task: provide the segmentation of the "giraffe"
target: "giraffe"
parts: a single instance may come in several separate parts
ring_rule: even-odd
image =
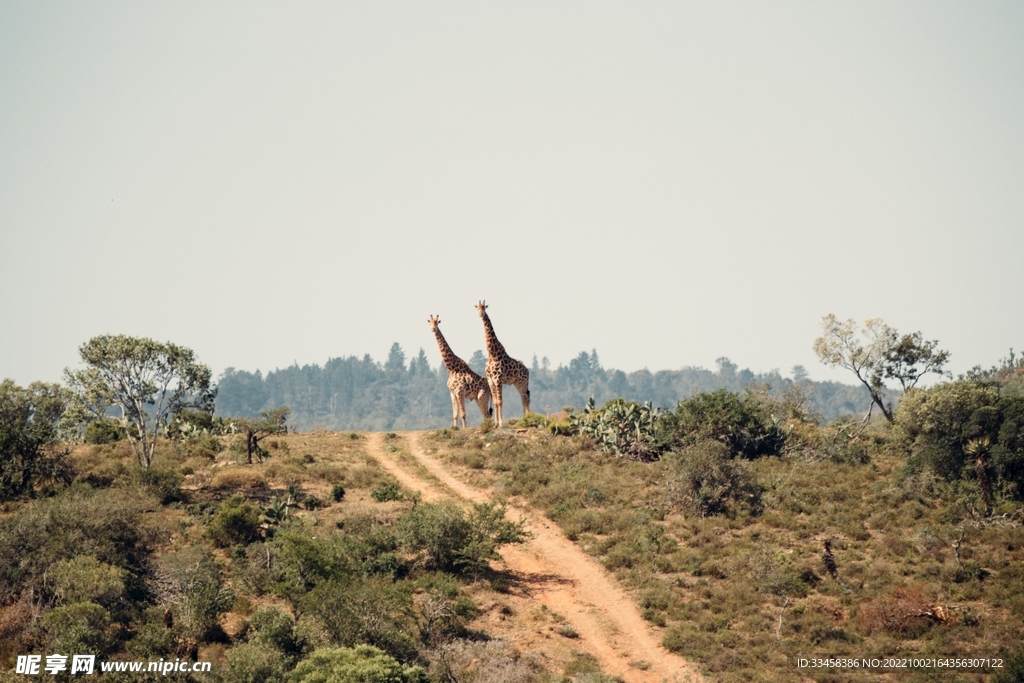
[[[453,353],[439,329],[440,320],[438,316],[429,316],[428,321],[437,341],[443,361],[449,373],[447,384],[450,391],[453,411],[453,427],[458,428],[460,416],[463,428],[467,427],[465,402],[467,398],[476,401],[485,417],[489,416],[492,412],[489,406],[491,394],[487,380],[474,372],[467,363]]]
[[[515,386],[521,397],[524,417],[530,410],[529,372],[524,363],[509,356],[495,334],[490,320],[486,312],[487,304],[483,301],[478,301],[477,310],[484,323],[486,345],[488,357],[486,373],[494,405],[494,415],[497,426],[501,426],[503,422],[502,405],[502,388],[506,383]]]

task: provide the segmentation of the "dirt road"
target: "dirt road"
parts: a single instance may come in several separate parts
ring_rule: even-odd
[[[606,570],[565,537],[555,524],[538,512],[509,506],[508,517],[515,520],[527,519],[526,529],[533,535],[525,544],[505,546],[499,551],[508,570],[532,584],[531,597],[546,608],[563,616],[579,636],[578,647],[596,657],[605,673],[619,677],[628,683],[703,681],[692,664],[662,648],[657,637],[648,627],[637,606]],[[370,450],[404,487],[421,492],[424,502],[450,497],[476,503],[491,500],[491,492],[469,486],[458,479],[439,461],[425,454],[419,443],[419,433],[405,433],[415,464],[407,461],[385,448],[381,434],[371,434]],[[421,467],[435,477],[439,484],[422,475]]]

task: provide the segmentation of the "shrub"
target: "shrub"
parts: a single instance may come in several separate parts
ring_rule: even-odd
[[[762,489],[744,463],[732,460],[726,447],[717,441],[702,441],[669,458],[665,486],[669,506],[681,508],[702,518],[710,515],[728,513],[736,503],[745,503],[754,514],[760,512]]]
[[[400,661],[412,661],[418,657],[416,642],[417,627],[411,594],[407,582],[395,582],[386,577],[350,578],[324,580],[302,598],[303,611],[316,618],[334,643],[349,647],[362,643],[372,645]]]
[[[669,445],[687,447],[702,441],[718,441],[726,446],[730,455],[748,458],[779,454],[785,443],[785,433],[773,419],[763,404],[750,394],[742,395],[722,389],[711,393],[701,393],[678,403],[675,412],[664,415],[658,424],[660,441]]]
[[[1024,497],[1024,396],[1000,396],[996,386],[969,381],[959,381],[939,385],[925,390],[914,390],[908,393],[895,412],[895,423],[905,431],[913,454],[906,465],[909,472],[927,469],[948,481],[975,479],[983,489],[991,485],[986,481],[991,476],[1005,495],[1019,500]]]
[[[352,648],[333,648],[316,650],[296,667],[289,677],[290,683],[428,683],[426,672],[420,667],[405,666],[375,647],[367,645],[358,645]]]
[[[518,421],[517,426],[523,428],[533,428],[546,429],[548,426],[550,421],[547,417],[538,413],[529,412]]]
[[[879,630],[883,630],[891,634],[907,638],[914,638],[919,636],[936,622],[933,611],[934,603],[926,598],[922,590],[918,586],[896,588],[889,594],[880,596],[864,605],[859,612],[859,618],[861,629],[868,633]]]
[[[110,631],[111,619],[109,613],[102,606],[89,602],[81,602],[66,606],[55,608],[45,615],[44,622],[50,634],[49,646],[53,652],[88,653],[104,654],[115,644]]]
[[[57,563],[48,573],[52,593],[60,603],[69,604],[83,602],[97,603],[101,605],[109,605],[121,597],[125,589],[126,570],[99,561],[96,557],[89,555],[82,555]]]
[[[241,544],[247,544],[256,540],[260,537],[260,524],[262,520],[261,510],[248,502],[244,496],[237,493],[222,503],[210,522],[207,531],[207,536],[219,547],[228,547]]]
[[[24,591],[45,594],[49,571],[63,560],[82,555],[91,555],[104,564],[129,570],[124,581],[143,574],[147,553],[145,532],[138,522],[144,511],[156,509],[156,500],[140,491],[126,490],[115,496],[99,493],[84,485],[73,485],[54,498],[33,502],[14,515],[0,521],[0,605],[12,602]]]
[[[499,681],[503,683],[531,683],[540,680],[541,670],[537,665],[521,658],[514,648],[505,641],[495,640],[482,642],[463,640],[456,640],[441,646],[432,666],[432,672],[439,681],[458,681],[462,683],[487,683]]]
[[[179,473],[173,470],[150,467],[137,469],[134,476],[136,482],[150,491],[164,504],[180,499],[181,495],[180,488],[183,478]]]
[[[281,657],[281,653],[272,648],[262,644],[245,643],[234,646],[229,652],[227,658],[228,670],[223,680],[227,683],[283,683],[287,680],[286,663]]]
[[[276,607],[264,607],[255,612],[249,619],[249,641],[271,647],[281,653],[291,655],[298,654],[301,649],[299,642],[294,631],[294,624],[290,616]]]
[[[1020,650],[1006,658],[1005,668],[993,674],[990,683],[1019,683],[1024,680],[1024,650]]]
[[[115,422],[108,420],[97,420],[87,425],[83,434],[83,439],[84,443],[99,445],[113,443],[121,440],[125,438],[125,431],[123,427]]]
[[[58,424],[66,404],[66,391],[59,386],[35,382],[25,390],[7,378],[0,385],[0,500],[6,500],[33,493],[34,488],[41,484],[69,483],[73,476],[66,460],[67,451],[58,446]]]
[[[370,493],[373,499],[379,502],[398,500],[403,498],[400,485],[396,483],[387,483],[379,486]]]
[[[192,546],[178,552],[166,555],[160,559],[156,569],[156,588],[160,602],[172,610],[174,629],[185,652],[194,652],[198,643],[212,636],[218,628],[219,615],[227,611],[233,601],[233,596],[223,581],[221,569],[208,549],[202,546]]]
[[[456,573],[465,572],[473,573],[485,569],[489,559],[498,559],[496,549],[502,545],[522,542],[526,536],[522,523],[515,523],[504,520],[505,506],[498,503],[477,504],[468,516],[452,500],[439,503],[423,503],[399,519],[396,532],[400,545],[408,551],[422,553],[421,562],[426,566]]]
[[[331,499],[335,502],[339,502],[343,499],[345,495],[345,491],[344,487],[340,484],[336,484],[332,486],[331,493]]]

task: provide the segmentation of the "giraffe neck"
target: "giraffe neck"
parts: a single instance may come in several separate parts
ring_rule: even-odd
[[[467,363],[454,354],[438,327],[433,329],[441,353],[442,359],[449,373],[458,372],[464,372],[470,368]]]
[[[497,338],[488,315],[484,312],[482,316],[485,329],[485,339],[488,355],[493,358],[497,358],[501,359],[507,357],[506,353],[503,346]]]

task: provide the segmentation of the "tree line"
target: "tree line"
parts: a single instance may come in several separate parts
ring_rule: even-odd
[[[219,379],[215,411],[222,416],[257,416],[261,411],[284,405],[291,407],[290,425],[299,431],[320,427],[330,429],[383,430],[427,429],[448,426],[451,420],[451,405],[446,383],[448,375],[444,364],[432,368],[423,349],[407,363],[405,351],[395,342],[383,364],[368,355],[329,359],[324,365],[297,365],[264,373],[228,368]],[[717,370],[694,367],[652,372],[646,369],[628,373],[602,366],[597,351],[581,351],[570,363],[552,368],[548,360],[533,358],[529,376],[533,411],[554,414],[569,406],[580,409],[592,398],[600,405],[615,397],[667,407],[698,393],[725,389],[738,392],[754,385],[771,385],[771,390],[780,393],[796,383],[809,388],[810,406],[828,420],[864,412],[872,401],[868,389],[836,382],[811,382],[802,366],[793,367],[792,377],[784,377],[777,371],[754,373],[723,357],[717,360]],[[467,361],[475,371],[483,375],[486,358],[479,349]],[[519,405],[514,401],[509,403],[509,417],[518,417]],[[475,408],[471,406],[470,420],[480,420]]]

